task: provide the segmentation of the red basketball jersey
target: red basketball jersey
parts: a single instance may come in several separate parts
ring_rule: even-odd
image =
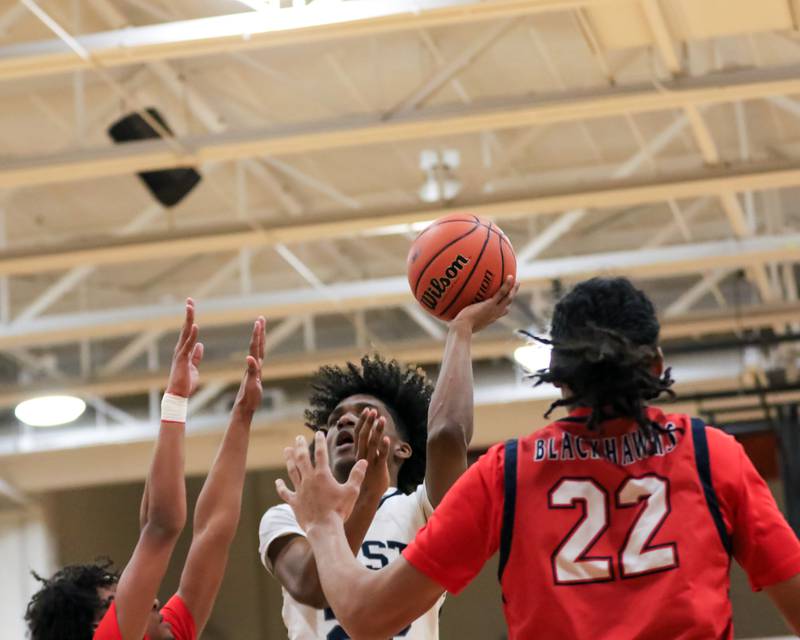
[[[412,565],[456,594],[479,572],[485,560],[501,548],[501,586],[510,638],[525,639],[602,638],[701,639],[733,637],[731,604],[728,596],[730,559],[726,543],[748,574],[754,590],[800,575],[800,542],[779,511],[768,488],[738,443],[721,431],[700,425],[698,447],[707,447],[706,468],[711,480],[704,488],[689,417],[649,409],[649,417],[663,429],[652,441],[644,437],[630,419],[604,423],[600,432],[591,434],[584,426],[585,412],[580,412],[516,442],[516,473],[504,479],[506,447],[499,445],[487,452],[453,487],[404,555]],[[504,495],[512,496],[504,508]]]
[[[176,640],[196,640],[196,626],[192,615],[182,598],[176,594],[162,607],[161,613],[165,622],[169,623],[172,633]],[[94,633],[93,640],[123,640],[118,624],[116,610],[116,603],[113,601]],[[142,640],[148,640],[147,636]]]

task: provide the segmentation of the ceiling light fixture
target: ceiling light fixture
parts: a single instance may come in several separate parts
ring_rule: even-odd
[[[548,345],[537,343],[518,347],[514,352],[514,360],[521,366],[529,372],[534,373],[549,367],[552,348]]]
[[[460,166],[460,155],[457,150],[452,149],[448,150],[423,150],[420,155],[420,168],[426,173],[426,179],[418,193],[421,200],[428,203],[446,202],[455,198],[461,190],[462,184],[455,176],[454,171]]]
[[[86,408],[86,403],[78,397],[63,395],[55,395],[32,398],[24,401],[15,407],[16,418],[27,425],[37,427],[49,427],[63,425],[74,421],[83,414]]]

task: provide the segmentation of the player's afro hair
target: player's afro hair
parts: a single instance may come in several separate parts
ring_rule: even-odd
[[[31,640],[92,640],[96,616],[103,606],[98,593],[98,588],[111,586],[118,581],[119,575],[113,568],[113,563],[107,559],[102,559],[93,564],[71,565],[67,566],[57,572],[49,579],[45,579],[33,572],[33,576],[43,584],[40,590],[34,594],[27,607],[25,618],[30,634]]]
[[[653,302],[626,278],[594,278],[580,283],[556,304],[551,325],[551,341],[553,354],[550,368],[534,374],[535,384],[550,383],[567,385],[573,396],[553,402],[546,416],[559,406],[582,405],[593,409],[586,425],[593,430],[605,419],[615,416],[632,417],[646,433],[651,433],[656,426],[649,423],[646,412],[647,401],[655,399],[664,393],[674,395],[670,388],[673,382],[668,368],[660,378],[651,373],[651,365],[658,356],[658,339],[660,328]]]
[[[362,357],[359,365],[348,361],[344,367],[334,366],[323,366],[314,376],[308,408],[305,412],[306,425],[314,430],[327,428],[328,417],[342,400],[357,394],[371,395],[380,400],[387,406],[403,438],[412,447],[412,455],[402,465],[399,471],[398,488],[406,493],[412,493],[424,480],[426,460],[427,428],[427,415],[433,388],[422,371],[417,368],[402,365],[393,359],[388,361],[377,355]]]

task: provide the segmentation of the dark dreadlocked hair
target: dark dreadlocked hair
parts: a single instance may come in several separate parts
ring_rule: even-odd
[[[377,355],[361,357],[360,365],[348,361],[344,367],[334,366],[324,366],[316,373],[312,382],[312,392],[309,399],[310,406],[305,412],[306,425],[313,430],[325,429],[330,415],[341,401],[353,395],[362,394],[370,395],[382,401],[388,408],[404,440],[411,446],[412,454],[400,467],[398,479],[399,490],[411,494],[424,479],[426,462],[427,416],[433,387],[420,369],[402,365],[393,359],[388,361]]]
[[[51,578],[45,579],[32,571],[32,575],[43,584],[39,591],[34,594],[26,609],[25,618],[30,634],[31,640],[92,640],[96,618],[104,605],[98,594],[98,588],[109,587],[118,581],[119,575],[113,568],[113,563],[108,559],[100,559],[93,564],[69,565],[56,572]]]
[[[559,406],[582,405],[592,409],[587,421],[588,429],[596,429],[604,419],[623,416],[633,418],[646,433],[652,435],[655,427],[647,418],[646,403],[665,393],[674,396],[670,368],[659,377],[651,373],[651,365],[658,356],[658,339],[660,328],[653,302],[626,278],[594,278],[580,283],[556,305],[551,325],[551,341],[528,335],[538,341],[551,344],[553,349],[550,367],[532,375],[537,385],[544,383],[564,384],[573,395],[554,402],[549,408],[546,418]]]

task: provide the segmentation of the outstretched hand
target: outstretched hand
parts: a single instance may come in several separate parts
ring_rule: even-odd
[[[195,314],[194,301],[189,297],[186,303],[184,324],[174,351],[168,384],[166,389],[167,393],[189,398],[197,388],[199,380],[199,365],[202,359],[204,348],[202,343],[198,341],[199,330],[198,325],[194,323]]]
[[[510,306],[519,288],[519,283],[515,284],[513,275],[508,275],[498,291],[489,299],[469,305],[463,309],[457,314],[452,323],[458,323],[467,324],[474,333],[480,331],[502,317],[508,314]]]
[[[370,408],[365,408],[362,412],[354,431],[354,436],[357,446],[356,460],[366,460],[368,464],[361,490],[361,494],[367,497],[380,497],[386,492],[390,483],[390,476],[388,466],[389,438],[384,433],[386,421],[385,417],[378,417],[377,410]]]
[[[266,319],[260,315],[254,324],[249,347],[249,354],[246,359],[247,367],[234,403],[234,408],[252,415],[261,404],[263,391],[261,377],[261,372],[265,351],[265,331]]]
[[[364,479],[368,463],[364,459],[356,461],[345,484],[340,484],[333,476],[330,469],[325,437],[322,431],[316,431],[314,442],[314,450],[315,462],[312,466],[307,440],[302,436],[297,436],[294,446],[284,449],[288,476],[295,491],[290,490],[282,479],[275,480],[278,495],[292,508],[299,524],[306,532],[315,525],[325,522],[332,516],[338,516],[343,522],[348,518],[359,495],[361,485]]]

